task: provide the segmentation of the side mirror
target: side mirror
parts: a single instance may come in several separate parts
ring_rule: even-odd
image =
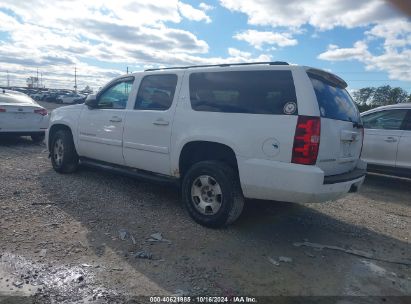
[[[97,108],[97,96],[95,94],[91,94],[89,95],[88,95],[85,101],[85,106],[86,104],[89,108],[94,109],[92,108]]]

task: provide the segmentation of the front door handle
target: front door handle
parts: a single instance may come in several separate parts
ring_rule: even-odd
[[[385,140],[386,142],[391,143],[397,142],[397,139],[393,137],[387,137]]]
[[[156,125],[169,125],[169,122],[162,119],[158,119],[154,121],[153,124]]]
[[[110,122],[122,122],[122,118],[117,116],[113,116],[110,120]]]

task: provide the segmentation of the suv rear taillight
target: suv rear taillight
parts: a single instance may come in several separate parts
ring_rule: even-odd
[[[42,115],[42,116],[46,116],[48,113],[46,109],[36,109],[35,108],[34,113]]]
[[[298,164],[309,165],[313,165],[316,163],[319,149],[320,139],[320,134],[321,124],[320,117],[303,116],[299,116],[298,119],[294,139],[292,158],[292,163]]]

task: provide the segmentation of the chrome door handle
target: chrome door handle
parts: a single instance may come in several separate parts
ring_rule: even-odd
[[[169,125],[169,122],[162,119],[158,119],[152,123],[155,125]]]
[[[110,122],[122,122],[122,118],[117,116],[113,116],[110,120]]]
[[[387,137],[385,140],[386,142],[391,143],[397,142],[397,139],[393,137]]]

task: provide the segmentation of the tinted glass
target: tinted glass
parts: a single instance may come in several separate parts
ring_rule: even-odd
[[[173,74],[168,74],[166,75],[152,75],[144,77],[142,81],[138,92],[137,99],[135,105],[135,109],[148,110],[165,110],[169,109],[172,103],[174,96],[176,88],[177,82],[177,75]]]
[[[383,111],[369,114],[362,117],[363,122],[365,128],[372,129],[400,130],[403,124],[404,119],[407,113],[407,110],[387,110]]]
[[[123,109],[126,107],[129,95],[131,92],[134,79],[128,77],[127,80],[121,81],[113,85],[100,94],[98,98],[98,107],[101,108]]]
[[[231,71],[227,72],[191,73],[189,81],[191,107],[197,111],[225,112],[232,113],[273,114],[298,114],[297,107],[297,102],[294,84],[291,71]]]
[[[313,85],[314,89],[320,109],[321,117],[338,120],[356,122],[360,122],[361,120],[360,114],[357,107],[348,92],[344,89],[336,86],[315,75],[308,73],[309,76]]]
[[[405,119],[404,124],[404,129],[407,130],[411,130],[411,110],[408,110],[408,113]]]

